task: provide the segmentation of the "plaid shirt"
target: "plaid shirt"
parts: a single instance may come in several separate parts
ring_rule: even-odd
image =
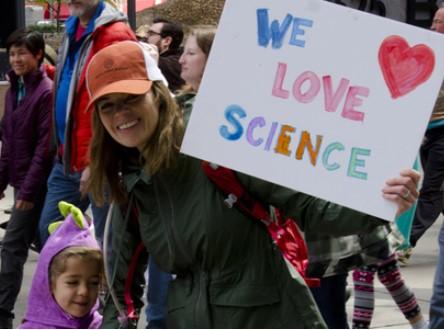
[[[306,242],[309,253],[309,259],[308,276],[315,277],[326,277],[347,272],[355,268],[365,265],[373,264],[382,259],[386,258],[392,254],[393,250],[389,242],[387,237],[390,232],[390,228],[388,224],[378,226],[372,231],[366,234],[360,235],[353,235],[340,237],[324,236],[317,235],[316,233],[305,233]]]

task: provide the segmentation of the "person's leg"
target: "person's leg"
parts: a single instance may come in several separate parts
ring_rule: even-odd
[[[444,329],[444,222],[441,227],[438,239],[439,245],[439,253],[437,265],[434,278],[433,291],[430,304],[429,319],[429,324],[431,329]]]
[[[369,266],[365,266],[354,271],[353,270],[354,293],[355,298],[352,324],[352,328],[369,328],[373,316],[374,308],[374,278],[377,267],[374,264]]]
[[[161,271],[158,267],[153,258],[150,258],[148,268],[148,277],[147,300],[146,314],[148,325],[147,323],[147,328],[152,329],[164,329],[168,326],[166,324],[167,308],[167,297],[169,285],[172,277],[171,274]]]
[[[39,234],[41,247],[43,246],[49,236],[48,230],[48,226],[53,222],[63,219],[63,216],[59,213],[58,204],[61,200],[75,205],[83,211],[85,211],[89,204],[89,198],[82,198],[82,197],[79,191],[80,181],[80,173],[69,174],[65,175],[62,163],[57,162],[53,168],[47,182],[47,192],[42,212],[39,223]]]
[[[28,256],[28,250],[35,237],[38,222],[44,198],[44,191],[36,196],[35,204],[33,209],[25,211],[17,210],[14,206],[3,240],[3,245],[1,251],[0,282],[0,326],[8,326],[11,322],[14,316],[13,312],[15,303],[22,284],[23,274],[23,268]]]
[[[391,295],[393,299],[400,309],[401,311],[414,328],[425,328],[425,323],[421,311],[414,294],[406,285],[401,275],[400,269],[397,263],[396,257],[394,254],[389,258],[379,263],[378,264],[378,269],[377,273],[380,281],[385,287]]]
[[[444,180],[444,128],[438,128],[427,131],[422,145],[420,151],[424,174],[422,186],[419,194],[415,216],[413,221],[410,239],[410,244],[414,247],[419,239],[425,232],[436,220],[443,210],[443,191],[440,189]]]
[[[310,288],[310,289],[322,316],[329,329],[348,329],[349,327],[347,320],[346,307],[346,297],[347,273],[330,276],[320,279],[320,287]]]

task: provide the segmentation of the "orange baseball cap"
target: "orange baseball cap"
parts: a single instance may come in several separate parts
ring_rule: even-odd
[[[168,87],[168,83],[158,67],[155,60],[138,42],[130,41],[123,41],[111,45],[104,48],[95,54],[87,67],[86,78],[87,89],[90,96],[90,100],[86,109],[87,112],[97,99],[108,94],[115,93],[142,94],[146,93],[150,90],[153,81],[161,81]]]

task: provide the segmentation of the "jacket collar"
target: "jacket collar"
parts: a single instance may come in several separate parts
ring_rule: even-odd
[[[35,83],[41,81],[42,77],[46,77],[46,73],[43,65],[41,65],[38,69],[23,76],[24,86],[25,84],[25,89],[28,89],[32,87]],[[14,71],[11,69],[8,73],[9,81],[10,79],[11,86],[17,86],[17,83],[20,77],[20,76],[16,75]]]
[[[137,184],[137,183],[141,182],[147,185],[151,183],[151,176],[145,173],[145,171],[139,167],[133,166],[132,166],[128,168],[128,172],[123,175],[123,180],[126,187],[127,191],[132,191]]]

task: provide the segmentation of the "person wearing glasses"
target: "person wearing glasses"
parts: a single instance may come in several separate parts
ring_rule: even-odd
[[[169,89],[175,94],[185,83],[184,80],[180,77],[181,71],[181,66],[179,63],[179,59],[182,53],[182,49],[181,45],[183,40],[184,33],[181,25],[162,18],[155,18],[147,33],[147,43],[154,45],[158,48],[159,56],[158,65],[162,73],[167,80]]]

